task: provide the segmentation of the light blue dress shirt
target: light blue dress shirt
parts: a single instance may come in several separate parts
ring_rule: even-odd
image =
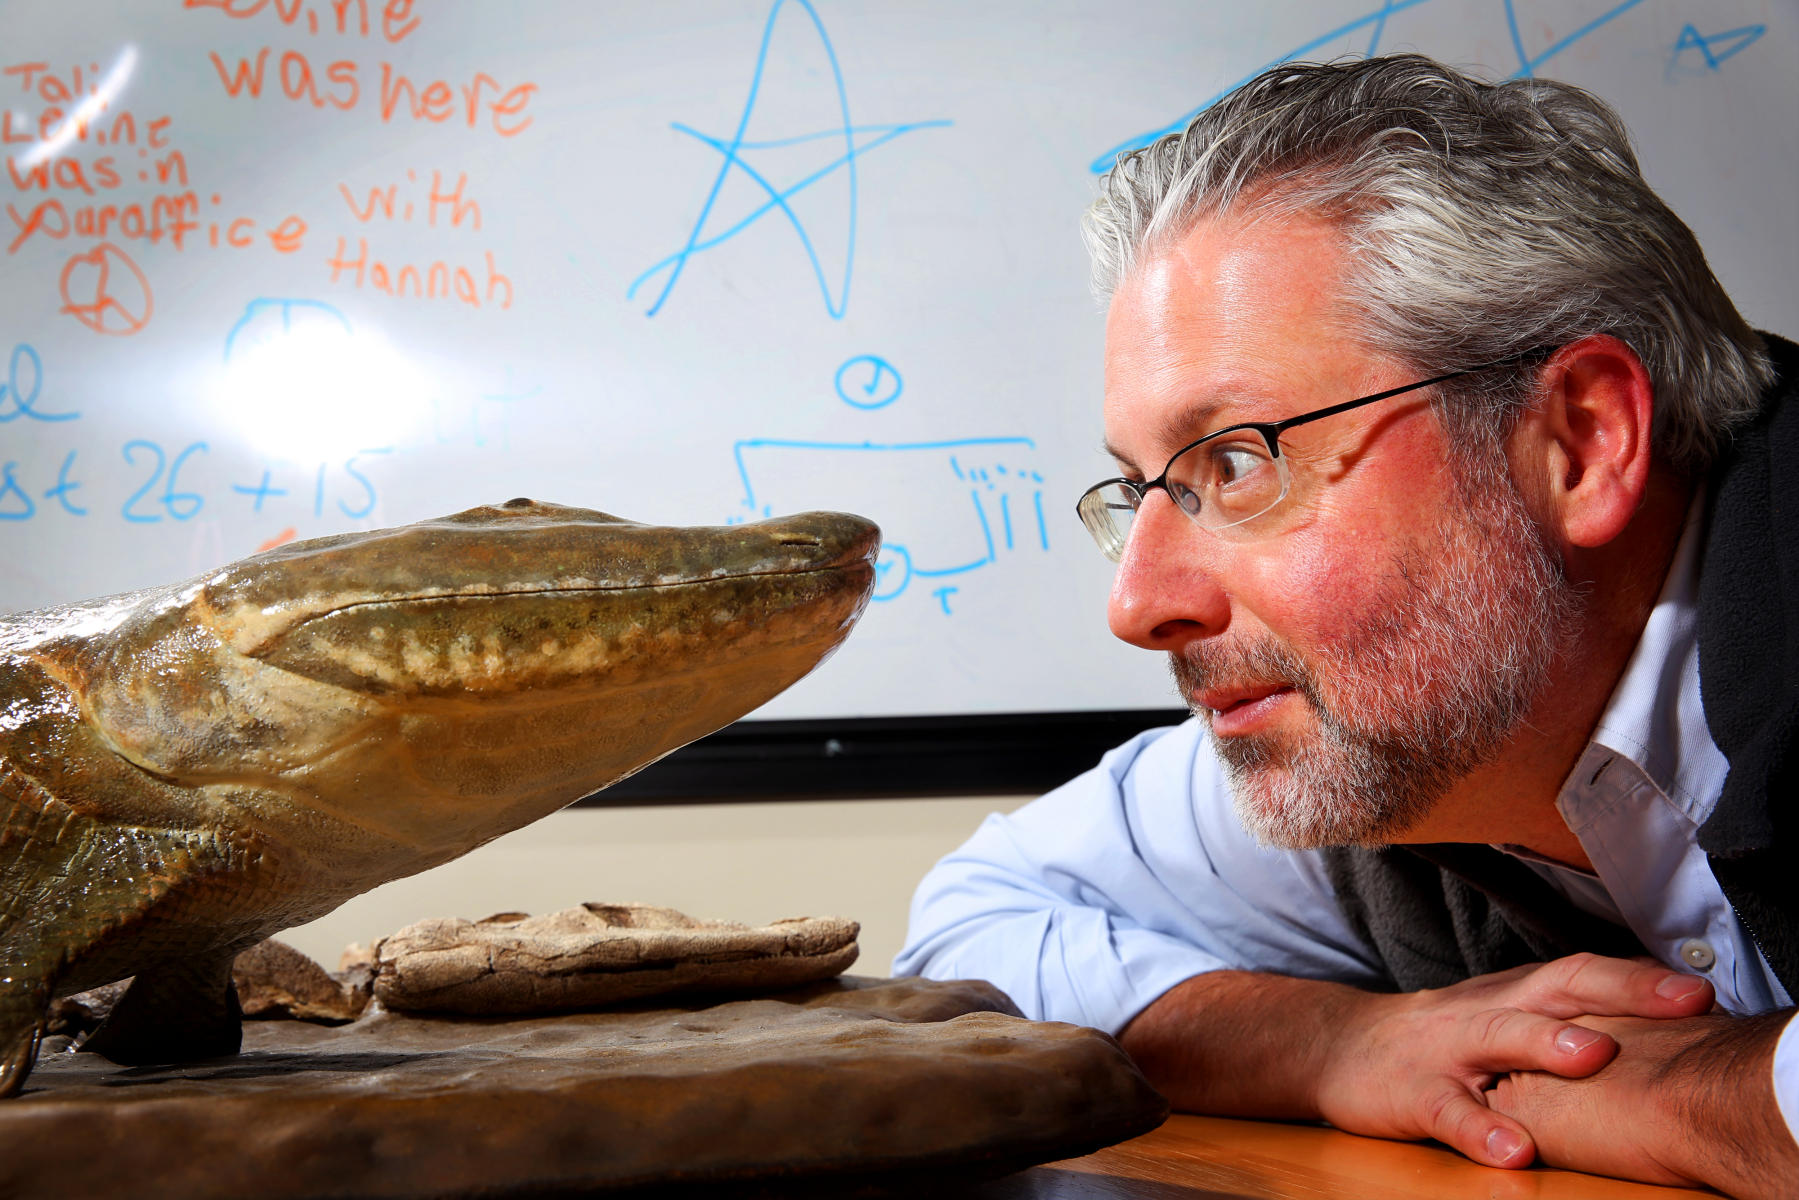
[[[970,840],[927,874],[914,897],[907,945],[894,962],[894,974],[987,979],[1007,992],[1027,1016],[1094,1026],[1115,1034],[1163,992],[1195,974],[1217,969],[1245,969],[1375,987],[1385,980],[1375,952],[1344,920],[1318,852],[1260,847],[1237,819],[1224,774],[1201,720],[1147,732],[1107,754],[1098,767],[1008,816],[990,815]],[[1696,616],[1700,499],[1695,499],[1660,597],[1588,746],[1557,797],[1559,810],[1594,865],[1591,875],[1508,846],[1579,907],[1629,927],[1651,953],[1672,968],[1707,978],[1725,1010],[1747,1015],[1793,1004],[1720,889],[1696,840],[1720,793],[1728,765],[1710,737],[1700,705]],[[1775,1055],[1775,1091],[1790,1129],[1799,1130],[1799,1022],[1790,1022]]]

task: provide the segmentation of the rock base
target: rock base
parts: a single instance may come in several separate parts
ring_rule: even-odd
[[[651,1188],[813,1191],[836,1183],[880,1190],[884,1180],[990,1175],[1088,1152],[1158,1126],[1168,1108],[1108,1036],[1074,1026],[1023,1021],[1002,994],[985,984],[845,978],[760,999],[518,1019],[427,1017],[375,1012],[339,1028],[288,1022],[248,1022],[241,1055],[174,1067],[122,1068],[94,1055],[46,1052],[20,1097],[0,1103],[0,1196],[118,1195],[199,1197],[420,1197],[534,1195]]]

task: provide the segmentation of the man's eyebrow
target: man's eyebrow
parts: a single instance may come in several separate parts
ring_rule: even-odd
[[[1152,424],[1153,445],[1166,447],[1169,454],[1212,431],[1216,425],[1216,416],[1229,400],[1213,396],[1205,399],[1196,398],[1165,413]],[[1108,438],[1102,444],[1102,450],[1124,469],[1148,475],[1147,471]]]
[[[1101,443],[1101,451],[1114,461],[1120,469],[1128,473],[1138,470],[1133,460],[1121,450],[1114,446],[1109,437]]]

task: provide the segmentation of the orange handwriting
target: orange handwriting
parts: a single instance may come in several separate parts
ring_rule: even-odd
[[[443,79],[417,82],[383,61],[379,79],[378,119],[390,123],[397,115],[434,123],[461,122],[472,130],[487,125],[500,137],[513,137],[529,127],[533,119],[526,111],[539,85],[525,82],[506,88],[486,72],[475,72],[467,83],[453,84]],[[364,97],[361,65],[348,59],[331,62],[321,72],[304,53],[288,49],[278,57],[276,75],[280,93],[290,100],[311,104],[315,108],[334,107],[346,111],[357,107]],[[260,99],[269,83],[268,64],[274,48],[263,46],[252,58],[238,57],[232,66],[216,51],[208,53],[227,96]]]
[[[16,230],[6,252],[13,254],[35,237],[59,242],[72,237],[81,239],[114,237],[159,244],[166,238],[175,250],[186,249],[189,235],[204,229],[209,246],[243,249],[256,245],[258,236],[265,237],[276,252],[289,255],[300,249],[308,227],[303,219],[293,214],[264,230],[250,217],[201,219],[199,198],[191,191],[152,196],[147,203],[67,205],[59,198],[44,199],[24,212],[10,202],[5,208]],[[210,203],[220,205],[220,197],[214,194]]]
[[[415,264],[394,264],[370,257],[367,239],[358,237],[355,257],[348,257],[347,239],[339,236],[335,252],[327,262],[333,284],[346,280],[356,288],[369,287],[395,298],[441,299],[459,301],[477,309],[497,302],[501,309],[511,308],[514,296],[513,286],[508,276],[498,271],[492,251],[485,252],[485,290],[478,286],[475,275],[465,266],[452,266],[439,259],[422,268]]]
[[[279,58],[278,72],[281,91],[291,100],[305,100],[318,109],[328,104],[341,110],[353,109],[362,97],[356,64],[348,59],[329,63],[323,72],[327,85],[324,91],[320,90],[319,76],[306,56],[296,51],[286,51]],[[229,69],[218,52],[208,52],[228,95],[235,97],[247,91],[251,98],[260,98],[265,85],[265,71],[271,48],[263,47],[253,61],[240,58],[235,69]]]
[[[260,544],[257,548],[258,553],[265,552],[283,545],[296,539],[298,535],[295,527],[289,526],[273,537]]]
[[[9,109],[0,110],[0,143],[15,144],[31,144],[48,139],[58,131],[65,115],[62,109],[53,107],[42,111],[34,127],[30,119]],[[96,144],[137,145],[137,119],[128,111],[121,111],[112,116],[109,125],[99,118],[78,123],[76,129],[76,141],[93,140]],[[148,148],[165,149],[169,145],[168,128],[173,119],[166,116],[147,122]]]
[[[467,222],[470,229],[478,232],[482,223],[481,209],[476,201],[464,196],[467,174],[459,171],[453,188],[445,188],[441,171],[433,170],[429,187],[424,199],[426,224],[437,228],[441,216],[449,228],[460,228]],[[409,193],[413,190],[397,183],[368,187],[365,202],[360,205],[348,184],[339,182],[339,191],[351,213],[359,222],[367,224],[379,217],[388,221],[413,222],[417,208]],[[417,173],[410,169],[406,172],[409,183],[417,184]]]
[[[53,188],[95,195],[101,190],[117,189],[125,182],[121,172],[122,168],[113,155],[102,155],[85,164],[79,159],[60,157],[38,162],[28,167],[21,167],[18,158],[7,159],[8,174],[15,188],[20,191],[37,190],[47,192]],[[151,162],[147,150],[139,148],[139,156],[147,161],[135,172],[140,183],[151,183],[154,170],[154,183],[159,187],[188,187],[189,180],[185,157],[179,149]]]
[[[329,0],[328,4],[309,3],[305,0],[183,0],[186,9],[211,8],[235,19],[248,19],[267,11],[285,26],[297,27],[303,19],[308,32],[315,35],[328,30],[320,17],[321,8],[327,8],[336,34],[368,37],[371,32],[368,0]],[[396,45],[420,26],[420,19],[413,15],[414,0],[387,0],[381,7],[380,20],[381,37]]]
[[[61,272],[59,286],[64,303],[61,310],[96,332],[116,336],[127,336],[140,330],[147,324],[153,311],[153,302],[149,283],[143,272],[129,256],[111,243],[102,243],[93,249],[70,258]]]
[[[97,64],[90,63],[85,70],[79,66],[71,67],[66,77],[53,72],[48,63],[39,61],[11,65],[0,69],[0,74],[18,78],[23,92],[27,94],[35,94],[48,105],[67,105],[98,94],[104,75]]]
[[[7,164],[10,179],[17,190],[24,191],[34,188],[48,192],[52,186],[67,190],[76,190],[93,196],[100,189],[114,189],[122,184],[113,156],[98,157],[86,166],[79,160],[66,158],[41,161],[21,171],[18,159],[8,157]]]
[[[69,237],[96,238],[115,236],[158,244],[166,235],[180,249],[184,235],[199,226],[191,219],[198,209],[198,199],[191,192],[152,196],[148,203],[81,205],[72,210],[58,198],[44,199],[24,213],[9,202],[7,212],[15,226],[15,235],[6,250],[10,255],[36,236],[59,241]]]

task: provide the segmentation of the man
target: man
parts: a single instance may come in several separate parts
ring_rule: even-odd
[[[1417,56],[1274,69],[1111,172],[1086,224],[1108,313],[1104,426],[1122,476],[1085,494],[1080,515],[1118,567],[1109,618],[1118,637],[1167,654],[1195,720],[1121,746],[1095,771],[980,831],[921,884],[897,972],[992,979],[1030,1015],[1108,1028],[1180,1109],[1318,1120],[1372,1136],[1437,1139],[1494,1167],[1542,1162],[1662,1182],[1702,1182],[1742,1196],[1799,1196],[1799,1033],[1783,1036],[1799,977],[1799,910],[1790,801],[1799,779],[1799,573],[1791,524],[1799,508],[1799,350],[1747,328],[1711,275],[1691,234],[1646,187],[1616,116],[1582,91],[1537,80],[1487,86]]]

